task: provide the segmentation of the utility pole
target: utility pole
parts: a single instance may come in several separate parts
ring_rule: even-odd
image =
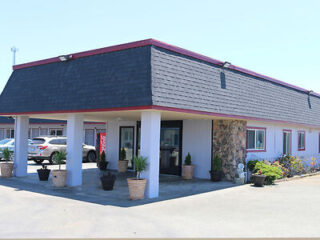
[[[16,52],[19,50],[17,48],[13,46],[11,49],[11,50],[13,54],[13,67],[15,65],[16,59]]]

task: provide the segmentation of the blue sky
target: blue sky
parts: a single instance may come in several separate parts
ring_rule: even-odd
[[[16,60],[18,64],[70,53],[82,51],[149,38],[153,38],[224,61],[228,61],[234,64],[304,88],[320,92],[319,76],[320,60],[320,1],[314,0],[299,1],[285,0],[251,1],[247,0],[209,1],[166,0],[156,1],[122,1],[74,0],[37,1],[33,0],[23,1],[11,0],[0,2],[0,90],[1,92],[12,71],[12,54],[10,49],[13,45],[19,49]]]

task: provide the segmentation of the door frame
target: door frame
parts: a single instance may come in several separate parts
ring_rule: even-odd
[[[179,128],[179,144],[180,142],[179,151],[179,167],[178,171],[174,171],[170,173],[168,172],[161,171],[160,166],[160,159],[161,143],[160,141],[159,144],[159,173],[162,174],[171,174],[181,176],[182,172],[182,155],[183,141],[182,143],[183,135],[183,121],[181,120],[172,120],[168,121],[161,121],[160,130],[161,131],[161,128],[164,127],[172,127]],[[139,139],[138,141],[139,133],[139,129],[141,132],[141,121],[137,121],[136,134],[136,156],[138,153],[138,145]],[[160,134],[160,138],[161,138],[161,133]],[[159,141],[162,140],[160,139],[159,139]]]

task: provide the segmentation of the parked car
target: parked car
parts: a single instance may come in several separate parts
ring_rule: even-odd
[[[0,159],[4,158],[3,157],[2,153],[5,148],[8,148],[9,150],[12,154],[12,158],[13,158],[14,148],[15,139],[13,138],[7,138],[0,141]],[[32,145],[32,140],[28,139],[28,151],[30,151],[31,143]]]
[[[67,143],[67,139],[66,137],[54,136],[40,136],[42,137],[37,137],[32,139],[32,145],[30,148],[28,158],[29,160],[33,160],[35,163],[40,164],[45,160],[47,160],[52,164],[54,163],[55,155],[58,152],[62,151],[66,151]],[[95,162],[96,160],[96,150],[94,146],[83,144],[83,162],[89,161],[90,162]]]

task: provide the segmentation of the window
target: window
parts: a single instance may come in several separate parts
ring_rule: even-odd
[[[292,146],[292,131],[290,130],[283,130],[283,154],[287,155],[291,155],[292,149],[291,144]]]
[[[95,145],[94,140],[94,129],[85,129],[85,144],[89,145],[93,145],[93,146]]]
[[[304,151],[305,149],[305,131],[298,131],[298,150],[300,151]]]
[[[50,129],[50,135],[53,136],[62,136],[63,134],[63,129]]]
[[[59,145],[66,145],[66,139],[54,139],[49,142],[50,144]]]
[[[249,151],[266,151],[266,129],[264,128],[257,128],[247,127],[247,137],[246,135],[247,149]]]
[[[40,128],[40,136],[44,136],[48,135],[48,129],[46,128]]]
[[[126,159],[124,160],[128,160],[128,168],[133,168],[133,164],[134,148],[134,127],[122,127],[121,125],[120,130],[120,132],[119,155],[122,148],[123,149],[126,151]]]
[[[14,129],[6,129],[6,138],[14,138]]]
[[[5,137],[5,130],[4,129],[0,129],[0,140],[4,139]]]

